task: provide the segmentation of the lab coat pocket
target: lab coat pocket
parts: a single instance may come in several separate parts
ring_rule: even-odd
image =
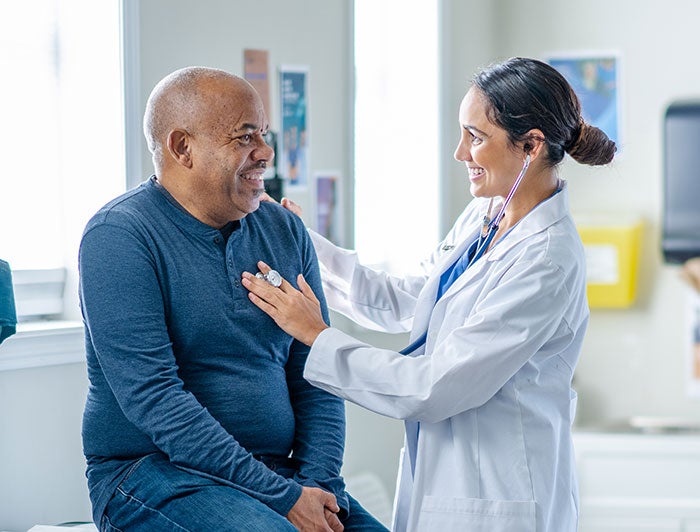
[[[419,532],[443,531],[448,532],[466,531],[473,532],[534,532],[536,528],[536,509],[534,501],[509,501],[425,496],[422,502],[417,528]]]

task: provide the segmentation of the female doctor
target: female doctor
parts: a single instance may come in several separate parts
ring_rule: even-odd
[[[313,233],[329,306],[366,326],[390,332],[411,331],[411,345],[402,352],[376,348],[325,324],[320,314],[319,303],[301,275],[295,280],[300,290],[284,279],[278,289],[270,284],[270,266],[260,262],[259,278],[244,272],[243,280],[252,302],[271,316],[285,331],[311,347],[304,375],[312,384],[380,414],[406,421],[406,436],[394,510],[393,531],[573,532],[577,529],[578,513],[577,489],[570,431],[575,409],[575,394],[570,386],[589,316],[586,300],[584,250],[569,212],[567,184],[558,175],[557,167],[567,152],[575,161],[595,166],[612,161],[616,145],[600,130],[584,122],[578,98],[564,78],[554,68],[534,59],[513,58],[477,74],[459,109],[460,138],[454,157],[466,164],[472,199],[447,235],[424,264],[423,276],[399,278],[360,265],[354,252],[341,249]],[[297,206],[284,202],[293,212]]]

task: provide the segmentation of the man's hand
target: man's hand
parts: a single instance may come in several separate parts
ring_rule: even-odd
[[[287,515],[287,519],[302,532],[341,532],[345,529],[336,515],[339,510],[335,496],[318,488],[302,487],[302,493],[300,497]]]

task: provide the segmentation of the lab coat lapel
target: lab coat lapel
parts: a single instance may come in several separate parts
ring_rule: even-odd
[[[445,302],[450,299],[453,295],[458,294],[463,287],[474,277],[480,274],[485,267],[489,259],[487,257],[492,253],[489,251],[481,258],[476,261],[461,274],[447,290],[435,305],[435,309],[437,310],[444,306]],[[434,310],[432,314],[436,314]]]
[[[420,337],[427,329],[435,306],[437,293],[441,276],[455,261],[465,253],[470,243],[478,236],[478,229],[468,238],[464,238],[452,249],[450,253],[446,253],[436,265],[418,299],[416,307],[410,339],[411,342]],[[420,354],[423,350],[419,350],[411,354],[414,355]]]
[[[568,194],[567,183],[563,181],[561,191],[549,199],[543,202],[524,217],[509,233],[481,258],[470,267],[450,286],[441,299],[437,302],[436,307],[442,306],[449,298],[456,294],[475,276],[480,275],[489,262],[498,261],[511,249],[525,239],[534,234],[545,230],[552,225],[568,215],[569,208],[568,203]]]

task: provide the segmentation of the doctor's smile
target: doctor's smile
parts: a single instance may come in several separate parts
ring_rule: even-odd
[[[484,173],[484,169],[479,167],[468,167],[468,174],[471,180],[474,181],[479,179]]]

